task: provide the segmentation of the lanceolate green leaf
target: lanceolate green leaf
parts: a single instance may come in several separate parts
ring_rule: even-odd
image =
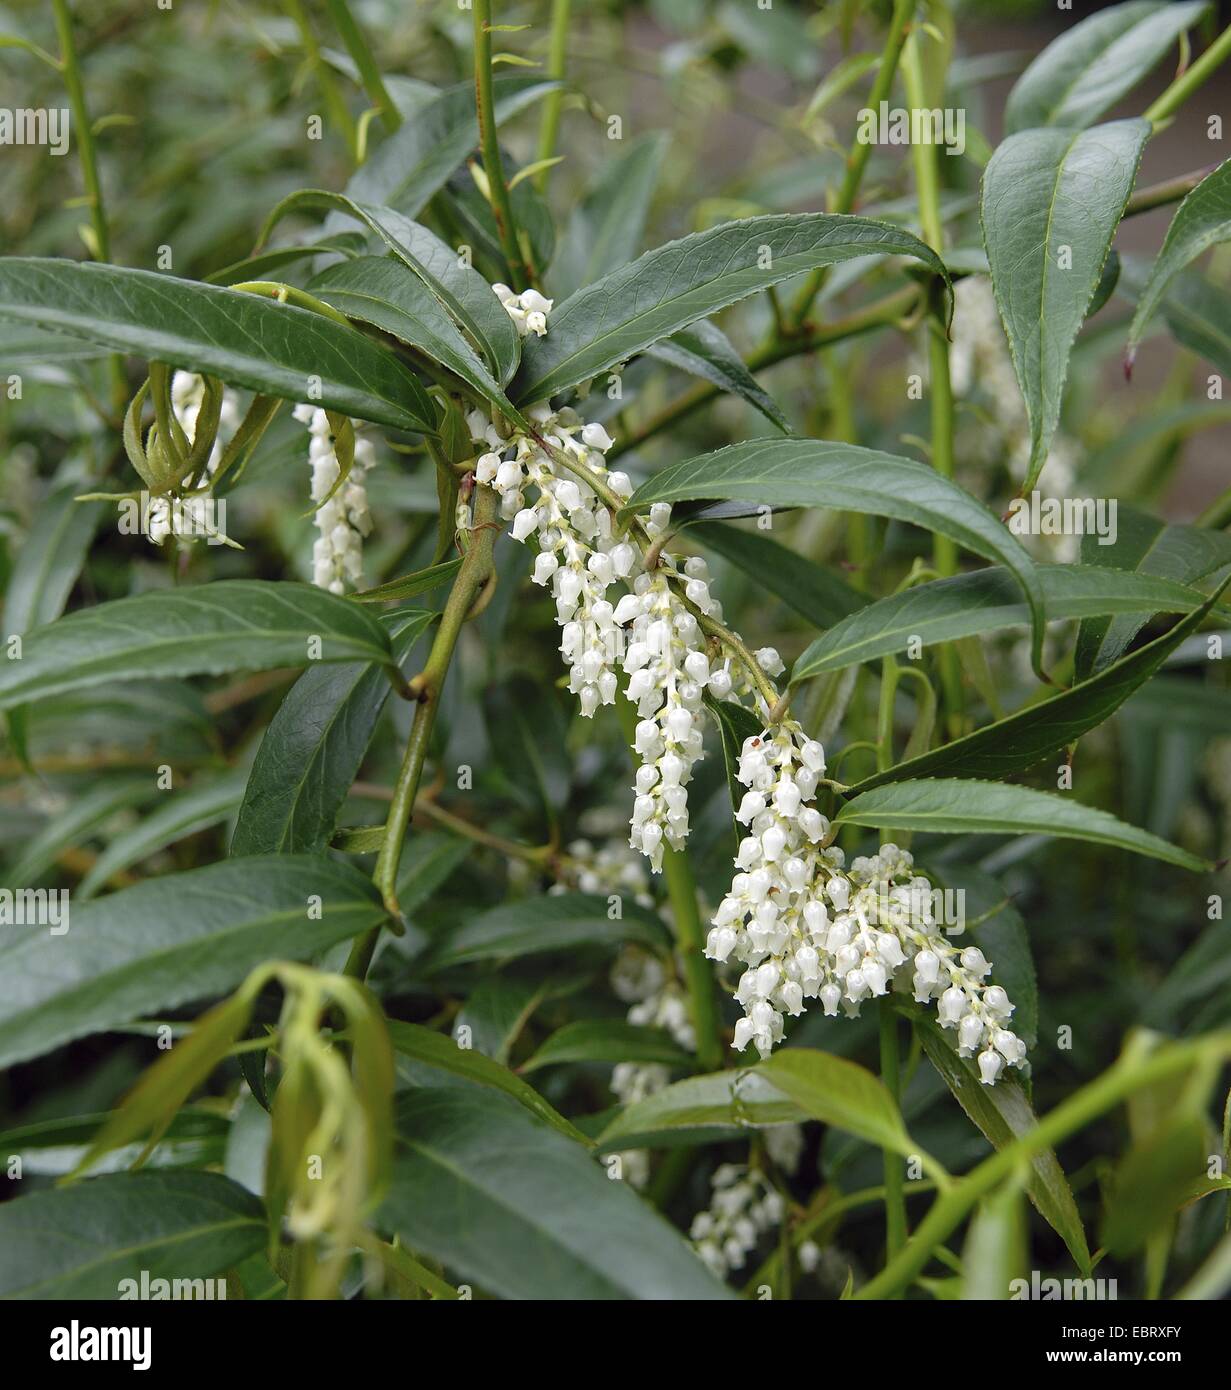
[[[121,352],[216,376],[229,383],[285,399],[306,402],[397,429],[435,433],[434,412],[416,376],[391,353],[359,332],[313,312],[252,294],[145,271],[46,259],[7,258],[0,262],[0,317],[35,322]]]
[[[691,526],[688,534],[705,548],[713,550],[753,578],[816,627],[834,627],[869,603],[870,599],[828,568],[812,562],[762,533],[719,523],[702,522]]]
[[[590,1141],[541,1096],[532,1086],[499,1062],[472,1048],[462,1049],[454,1039],[419,1025],[392,1020],[388,1022],[390,1040],[395,1050],[431,1067],[442,1070],[476,1084],[499,1090],[571,1140],[589,1146]]]
[[[551,267],[548,280],[549,291],[564,297],[631,260],[640,249],[649,207],[668,139],[664,134],[654,132],[636,139],[625,153],[607,160],[596,183],[574,210]]]
[[[42,504],[10,574],[4,604],[4,635],[20,634],[58,619],[78,578],[89,547],[107,506],[102,502],[75,502],[75,495],[84,489],[71,484],[58,488]]]
[[[1206,872],[1211,865],[1200,858],[1096,808],[1085,806],[1069,797],[1015,785],[961,779],[922,779],[879,787],[863,792],[844,804],[836,819],[838,823],[897,831],[909,830],[945,834],[1037,834],[1091,841],[1151,857],[1196,872]]]
[[[309,291],[344,314],[385,331],[446,368],[501,409],[508,409],[508,402],[482,362],[463,337],[446,311],[420,278],[414,275],[405,265],[386,257],[362,257],[332,265],[309,282]]]
[[[275,581],[226,580],[192,588],[149,592],[72,613],[25,637],[20,658],[0,662],[0,709],[113,680],[206,674],[360,660],[392,665],[388,635],[375,616],[364,607],[306,585]]]
[[[460,568],[462,560],[456,559],[432,566],[367,590],[360,591],[350,596],[353,600],[363,603],[380,603],[411,598],[434,590],[452,579]]]
[[[889,783],[939,775],[1004,777],[1031,766],[1068,745],[1107,719],[1131,694],[1145,684],[1183,640],[1204,620],[1213,602],[1212,598],[1165,634],[1087,680],[957,740],[871,776],[857,785],[856,792]]]
[[[167,1280],[186,1290],[179,1297],[195,1297],[187,1282],[222,1276],[267,1241],[267,1224],[262,1203],[244,1188],[219,1173],[148,1171],[105,1175],[66,1189],[42,1190],[0,1205],[0,1298],[10,1300],[119,1300],[122,1281]],[[233,1297],[238,1291],[229,1283],[227,1293]]]
[[[438,97],[419,107],[397,132],[383,141],[354,175],[346,191],[352,199],[389,205],[412,217],[422,209],[479,142],[473,82],[463,82],[440,93]],[[494,113],[498,124],[510,118],[559,85],[553,81],[515,75],[499,78],[494,84]]]
[[[808,1048],[783,1048],[759,1065],[757,1072],[801,1107],[809,1117],[896,1152],[907,1155],[915,1151],[895,1102],[882,1082],[868,1070],[845,1058]]]
[[[785,1123],[800,1123],[808,1113],[758,1070],[729,1070],[708,1075],[687,1078],[625,1108],[599,1136],[599,1150],[615,1151],[623,1148],[657,1146],[684,1138],[696,1143],[713,1136],[713,1130],[750,1129]]]
[[[1035,128],[1009,137],[998,147],[983,176],[982,223],[994,291],[1030,422],[1031,452],[1023,493],[1031,490],[1044,464],[1057,423],[1072,345],[1094,297],[1151,128],[1143,119],[1109,123],[1084,132]]]
[[[1174,277],[1209,247],[1231,238],[1231,159],[1221,165],[1197,185],[1181,202],[1169,227],[1160,252],[1138,304],[1130,329],[1126,361],[1131,364],[1144,329]]]
[[[374,232],[401,264],[415,274],[468,335],[502,385],[510,379],[520,357],[520,342],[515,326],[488,283],[457,254],[426,229],[391,208],[360,202],[330,191],[306,189],[289,195],[270,212],[261,234],[263,240],[283,217],[295,211],[332,209],[358,221]],[[482,388],[490,396],[490,382]],[[506,400],[502,408],[510,409]]]
[[[547,337],[527,342],[513,394],[518,403],[527,404],[554,396],[728,305],[804,271],[861,256],[880,254],[912,256],[940,275],[945,269],[933,251],[912,235],[891,225],[859,217],[822,214],[762,216],[729,223],[658,247],[579,291],[555,308]]]
[[[583,1062],[617,1063],[624,1061],[680,1067],[694,1066],[695,1059],[661,1029],[645,1027],[614,1019],[584,1019],[565,1024],[545,1040],[519,1070],[525,1073],[550,1065]]]
[[[179,840],[224,821],[239,808],[247,775],[241,770],[195,784],[184,790],[173,788],[168,792],[160,793],[158,806],[134,827],[115,837],[98,856],[74,893],[74,899],[84,901],[94,896],[113,874],[122,871]]]
[[[792,433],[791,427],[780,407],[757,382],[724,333],[708,320],[701,320],[653,346],[647,351],[650,356],[719,387],[723,391],[741,397],[785,433]]]
[[[1041,646],[1044,612],[1042,590],[1034,565],[1021,545],[987,509],[956,484],[921,463],[849,444],[811,440],[763,439],[736,445],[666,467],[637,489],[621,514],[644,511],[655,501],[677,502],[701,499],[735,499],[769,506],[830,508],[891,517],[946,535],[976,553],[1005,565],[1025,593],[1033,619],[1036,662]]]
[[[672,1227],[622,1181],[612,1181],[586,1150],[503,1098],[462,1089],[429,1088],[403,1098],[397,1112],[398,1139],[391,1193],[375,1218],[378,1228],[398,1233],[408,1247],[431,1256],[490,1294],[509,1299],[719,1299],[732,1297]]]
[[[382,921],[385,911],[369,880],[348,865],[310,856],[274,855],[224,862],[172,877],[152,879],[73,909],[68,935],[53,937],[45,926],[9,927],[0,939],[0,1067],[46,1053],[68,1041],[132,1021],[144,1015],[226,992],[262,962],[279,956],[301,961]]]
[[[629,941],[661,946],[667,938],[656,914],[624,899],[620,905],[620,915],[614,918],[607,898],[589,894],[568,893],[503,904],[466,921],[434,950],[429,963],[434,970],[480,960],[508,958],[587,945],[615,945]]]
[[[1137,509],[1123,504],[1119,505],[1116,543],[1111,546],[1101,546],[1088,536],[1082,541],[1081,560],[1086,566],[1102,566],[1170,580],[1187,586],[1197,582],[1231,564],[1231,536],[1214,530],[1179,524],[1169,525]],[[1127,615],[1084,619],[1079,629],[1075,660],[1076,675],[1083,678],[1115,661],[1124,652],[1144,622],[1143,616]]]
[[[1192,3],[1164,3],[1160,0],[1131,0],[1084,19],[1056,39],[1031,62],[1008,96],[1005,113],[1006,134],[1034,127],[1053,126],[1075,129],[1088,127],[1147,75],[1185,31],[1195,25],[1209,6],[1202,0]]]
[[[338,812],[362,762],[391,689],[386,672],[370,663],[315,667],[304,672],[286,696],[264,734],[248,779],[230,851],[232,856],[286,852],[312,852],[328,846]],[[400,667],[437,614],[432,610],[412,609],[389,614],[382,621],[390,636],[394,661]]]
[[[792,683],[849,665],[903,652],[916,640],[923,646],[1030,623],[1030,615],[1010,574],[1000,566],[992,568],[920,585],[870,604],[838,622],[806,649],[793,667]],[[1086,565],[1038,565],[1048,621],[1099,616],[1112,613],[1190,612],[1204,604],[1207,595],[1168,580]]]
[[[923,1049],[969,1118],[996,1149],[1003,1149],[1037,1125],[1037,1119],[1022,1089],[1012,1078],[1003,1078],[994,1086],[983,1086],[969,1063],[960,1058],[939,1027],[927,1018],[915,1018],[914,1027]],[[1046,1148],[1031,1159],[1031,1176],[1026,1190],[1033,1204],[1063,1240],[1083,1274],[1090,1268],[1090,1256],[1082,1222],[1068,1182],[1052,1148]]]

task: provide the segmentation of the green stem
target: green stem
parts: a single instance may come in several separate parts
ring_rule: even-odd
[[[868,107],[875,110],[890,93],[910,22],[914,15],[916,0],[896,0],[881,60],[868,99]],[[855,141],[848,155],[844,177],[832,210],[840,214],[849,214],[854,207],[871,150],[871,144]],[[790,311],[790,321],[797,329],[804,321],[827,276],[828,268],[820,267],[812,272]]]
[[[387,130],[392,133],[401,126],[401,115],[389,95],[378,67],[364,35],[351,14],[346,0],[325,0],[330,16],[359,72],[364,89],[373,105],[378,111]]]
[[[904,1289],[925,1266],[933,1250],[948,1238],[979,1199],[1012,1175],[1020,1163],[1058,1143],[1124,1099],[1134,1091],[1183,1073],[1201,1061],[1231,1058],[1231,1032],[1221,1032],[1190,1042],[1166,1045],[1147,1058],[1135,1056],[1122,1059],[1020,1135],[1012,1144],[989,1157],[938,1197],[902,1250],[886,1264],[886,1268],[853,1296],[864,1300],[889,1298]]]
[[[1157,98],[1144,114],[1144,118],[1157,127],[1175,113],[1179,108],[1217,69],[1231,54],[1231,25]]]
[[[1210,165],[1203,168],[1136,190],[1130,198],[1125,208],[1124,217],[1128,218],[1180,201],[1213,171],[1218,165]]]
[[[512,287],[519,291],[528,288],[529,280],[519,246],[516,223],[504,171],[494,110],[493,83],[491,56],[491,0],[473,0],[476,105],[484,170],[487,178],[492,209],[502,250],[507,263]]]
[[[883,1151],[883,1161],[887,1239],[887,1256],[891,1260],[905,1245],[907,1231],[904,1186],[901,1155],[887,1146]],[[897,1015],[887,1001],[882,1000],[879,1009],[880,1060],[881,1078],[897,1106],[900,1100],[900,1060]]]
[[[404,842],[424,766],[440,696],[463,624],[475,599],[490,574],[496,529],[497,495],[488,487],[477,487],[470,544],[443,611],[441,621],[425,667],[412,684],[419,700],[386,823],[386,831],[373,877],[390,914],[397,915],[396,881]],[[366,977],[381,929],[378,925],[356,941],[344,973],[361,980]]]
[[[571,0],[553,0],[549,55],[547,73],[549,78],[562,82],[566,71],[567,45]],[[537,157],[539,162],[551,160],[554,156],[564,93],[562,87],[548,93],[544,100]],[[545,164],[536,174],[534,180],[540,193],[546,193],[551,167]]]
[[[663,868],[691,1004],[698,1062],[703,1072],[718,1071],[722,1065],[722,1046],[712,973],[704,955],[705,932],[700,916],[695,879],[686,852],[667,848],[664,855]]]
[[[53,0],[54,17],[60,51],[59,69],[62,73],[70,105],[79,161],[90,214],[93,246],[89,248],[94,259],[104,263],[111,260],[110,235],[99,173],[93,128],[85,98],[84,86],[74,38],[72,18],[67,0]],[[109,367],[112,380],[113,408],[122,415],[128,394],[121,355],[111,355]]]
[[[910,285],[889,294],[844,318],[802,333],[794,338],[768,341],[748,358],[747,367],[754,373],[786,360],[834,343],[855,337],[892,323],[906,315],[919,297],[918,286]],[[722,394],[721,388],[706,384],[686,392],[617,444],[607,455],[608,461],[638,447],[649,439],[678,423]]]
[[[937,472],[948,479],[954,476],[954,403],[950,371],[949,344],[942,289],[934,284],[930,297],[927,321],[931,431],[931,463]],[[941,209],[938,147],[919,142],[911,146],[922,237],[943,259],[944,233]],[[916,32],[904,49],[901,64],[908,105],[915,110],[928,106],[920,49],[924,36]],[[960,673],[956,651],[950,644],[943,645],[938,656],[945,708],[953,727],[960,718],[962,697]],[[957,550],[953,539],[935,532],[933,539],[934,567],[943,578],[957,572]]]
[[[306,57],[313,70],[331,120],[342,133],[352,158],[357,156],[357,138],[355,124],[330,67],[323,57],[301,0],[283,0],[284,7],[296,25]]]

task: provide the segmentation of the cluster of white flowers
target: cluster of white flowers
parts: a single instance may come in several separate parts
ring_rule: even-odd
[[[541,337],[545,335],[547,327],[547,317],[553,306],[553,301],[546,298],[536,290],[530,288],[518,295],[510,287],[498,282],[493,284],[492,288],[517,327],[519,333],[522,337],[532,334]]]
[[[590,840],[578,839],[567,845],[561,880],[549,887],[548,894],[559,894],[574,890],[599,895],[630,896],[641,907],[652,908],[655,902],[641,858],[626,845],[619,843],[608,843],[597,849]]]
[[[213,530],[213,500],[208,494],[181,498],[158,496],[150,499],[145,534],[152,543],[161,546],[170,535],[177,535],[189,538],[210,535]],[[171,391],[172,410],[190,444],[195,442],[197,423],[205,395],[205,381],[199,374],[177,370],[172,378]],[[205,470],[211,477],[216,471],[226,445],[239,427],[241,419],[237,394],[224,388],[220,409],[218,426]]]
[[[294,417],[308,426],[310,436],[311,498],[320,504],[315,514],[315,524],[319,534],[313,548],[313,583],[339,596],[349,583],[354,585],[362,582],[362,543],[373,527],[363,480],[375,461],[374,446],[368,438],[355,437],[352,466],[345,482],[333,492],[341,472],[327,411],[302,403],[294,408]]]
[[[934,918],[929,880],[912,875],[913,857],[893,844],[885,844],[876,856],[855,859],[847,870],[843,851],[828,844],[829,823],[810,802],[825,766],[823,749],[789,719],[771,736],[749,738],[742,748],[737,777],[747,789],[736,816],[749,831],[738,847],[735,876],[712,921],[705,954],[722,963],[732,957],[746,965],[734,995],[746,1012],[735,1028],[735,1047],[741,1051],[753,1042],[763,1058],[783,1036],[783,1015],[802,1015],[806,1000],[819,997],[826,1014],[857,1016],[863,1000],[885,995],[902,966],[912,966],[914,997],[920,1004],[936,999],[940,1024],[957,1030],[959,1050],[964,1057],[976,1054],[983,1083],[993,1085],[1006,1063],[1021,1067],[1025,1061],[1025,1044],[1005,1025],[1014,1009],[1002,987],[983,983],[991,968],[976,945],[960,949],[946,940]]]
[[[691,1225],[690,1234],[697,1253],[719,1278],[725,1278],[742,1267],[763,1236],[781,1223],[785,1210],[783,1199],[771,1186],[764,1174],[741,1164],[723,1164],[715,1172],[712,1179],[712,1196],[709,1208],[697,1214]]]

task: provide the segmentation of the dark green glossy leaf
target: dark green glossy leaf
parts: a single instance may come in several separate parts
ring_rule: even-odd
[[[940,275],[945,271],[932,249],[902,229],[860,217],[823,214],[799,214],[759,217],[733,222],[663,245],[580,290],[555,308],[547,337],[527,341],[513,394],[520,405],[532,403],[558,394],[722,308],[803,271],[866,255],[905,255],[919,260]]]
[[[377,618],[365,608],[308,585],[275,581],[226,580],[192,588],[148,592],[72,613],[25,637],[21,658],[0,662],[0,709],[111,680],[211,674],[359,660],[391,665],[389,638]]]
[[[801,1105],[776,1087],[761,1071],[743,1069],[687,1078],[623,1109],[598,1137],[599,1149],[607,1152],[636,1147],[656,1147],[682,1136],[698,1143],[716,1136],[712,1131],[747,1130],[784,1123],[799,1123],[808,1117]]]
[[[696,1060],[661,1029],[643,1027],[616,1019],[584,1019],[565,1024],[544,1041],[519,1070],[525,1073],[550,1065],[583,1062],[617,1063],[627,1061],[676,1067],[690,1067]]]
[[[361,333],[311,311],[251,294],[144,271],[48,259],[8,258],[0,262],[0,317],[35,322],[121,352],[217,377],[232,384],[293,401],[306,402],[397,429],[434,433],[434,412],[419,380],[392,354]]]
[[[850,1060],[818,1050],[794,1047],[781,1049],[759,1065],[756,1072],[800,1106],[807,1116],[881,1147],[909,1156],[915,1150],[894,1100],[882,1082],[870,1072]]]
[[[0,1299],[118,1300],[123,1280],[199,1280],[218,1276],[262,1247],[268,1235],[261,1201],[229,1179],[217,1173],[150,1171],[102,1176],[66,1189],[45,1190],[0,1205]]]
[[[45,926],[9,927],[0,939],[0,1066],[41,1054],[77,1038],[231,989],[261,962],[281,956],[300,961],[379,923],[385,912],[371,882],[350,866],[310,856],[278,855],[227,861],[171,877],[150,880],[73,909],[69,934],[53,937]]]
[[[723,332],[708,320],[704,319],[648,348],[649,356],[715,385],[722,391],[741,397],[786,434],[794,433],[780,407],[758,383]]]
[[[1030,492],[1045,462],[1058,419],[1072,345],[1093,300],[1151,128],[1143,119],[1108,123],[1085,132],[1034,128],[1009,137],[999,146],[985,170],[982,187],[982,225],[994,291],[1030,422],[1031,452],[1022,492]]]

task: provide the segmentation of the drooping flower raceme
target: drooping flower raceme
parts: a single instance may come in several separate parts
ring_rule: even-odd
[[[711,1206],[695,1217],[689,1230],[696,1252],[719,1278],[725,1278],[742,1267],[763,1236],[781,1223],[785,1210],[782,1197],[772,1187],[764,1174],[741,1164],[723,1164],[713,1174]]]
[[[307,425],[310,432],[311,498],[320,504],[314,515],[318,533],[313,552],[313,583],[335,594],[342,595],[348,583],[354,585],[362,582],[362,541],[371,533],[372,525],[364,479],[376,459],[370,439],[355,437],[353,462],[345,482],[337,486],[341,468],[328,415],[325,410],[302,404],[295,407],[294,417]]]
[[[884,996],[899,973],[909,968],[916,1001],[936,1002],[941,1026],[956,1030],[960,1054],[977,1057],[983,1083],[993,1084],[1006,1064],[1023,1066],[1026,1046],[1006,1025],[1014,1008],[1002,987],[984,983],[991,967],[977,946],[957,947],[945,938],[934,917],[929,880],[914,875],[911,854],[887,843],[876,856],[855,859],[847,869],[843,852],[829,843],[829,823],[810,802],[825,768],[823,749],[788,719],[771,735],[747,739],[741,751],[737,778],[747,789],[736,815],[748,832],[738,845],[735,876],[713,919],[705,950],[710,959],[744,963],[735,996],[746,1012],[735,1029],[735,1045],[740,1051],[752,1043],[763,1058],[783,1036],[783,1017],[803,1014],[806,1000],[820,998],[825,1014],[857,1016],[864,1000]]]

